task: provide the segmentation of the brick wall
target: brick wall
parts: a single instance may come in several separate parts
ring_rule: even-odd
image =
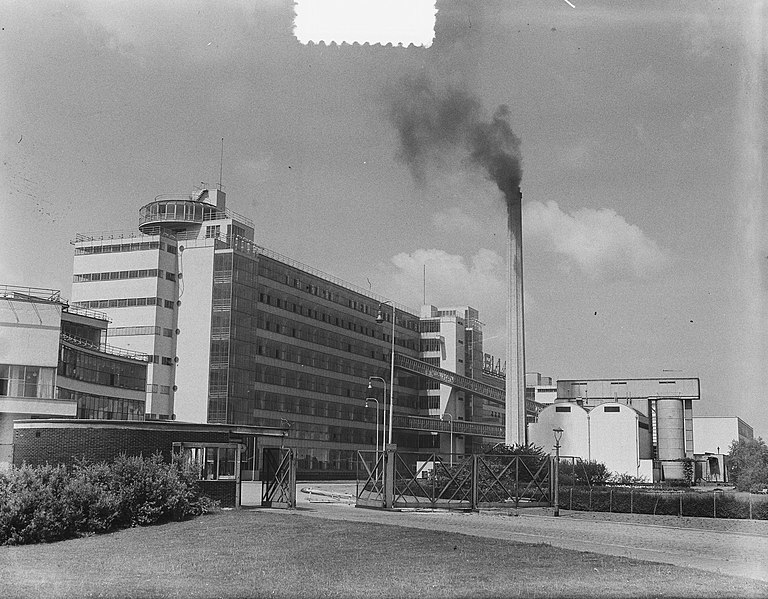
[[[14,430],[14,464],[42,465],[47,463],[72,465],[76,460],[84,458],[92,462],[111,461],[123,453],[130,456],[142,455],[148,457],[160,451],[166,461],[170,461],[174,442],[193,442],[224,443],[229,442],[229,435],[225,432],[213,431],[209,432],[161,429],[157,430],[136,429],[131,427],[105,428],[74,427],[70,428],[51,427],[47,428],[43,425],[39,427]]]
[[[19,466],[25,463],[29,465],[60,464],[70,465],[83,458],[92,462],[110,462],[121,454],[148,457],[160,451],[165,461],[170,461],[174,442],[228,443],[230,439],[228,431],[208,431],[174,430],[165,425],[154,430],[132,426],[128,424],[103,427],[46,425],[42,423],[32,428],[14,429],[13,464]],[[234,480],[219,481],[200,481],[201,488],[206,495],[221,502],[221,507],[234,507],[236,503],[236,484]]]

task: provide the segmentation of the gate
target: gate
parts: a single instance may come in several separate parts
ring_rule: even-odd
[[[373,458],[374,452],[358,452],[358,476],[357,505],[362,507],[464,509],[469,510],[492,507],[512,507],[517,508],[550,506],[552,502],[552,459],[548,456],[502,455],[473,455],[454,459],[451,464],[438,454],[418,454],[389,449]]]
[[[357,472],[356,505],[367,507],[382,507],[384,504],[384,452],[366,451],[357,451]]]
[[[296,473],[297,465],[293,449],[273,448],[263,448],[262,493],[261,507],[296,508]]]
[[[549,456],[503,455],[475,455],[477,481],[476,490],[477,494],[476,505],[480,507],[549,507],[552,502],[552,471],[553,461]]]

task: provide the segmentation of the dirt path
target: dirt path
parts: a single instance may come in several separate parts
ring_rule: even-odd
[[[476,536],[533,543],[546,543],[563,548],[665,563],[745,577],[768,582],[768,522],[698,518],[561,511],[561,516],[556,518],[549,509],[482,511],[478,513],[452,512],[432,510],[386,511],[354,508],[355,482],[349,483],[305,483],[298,485],[297,513],[305,516],[377,523],[423,529],[447,531]],[[312,494],[300,491],[308,488],[315,489]]]

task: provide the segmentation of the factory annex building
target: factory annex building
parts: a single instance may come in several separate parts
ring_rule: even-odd
[[[461,454],[479,450],[481,444],[503,440],[504,380],[483,373],[482,323],[476,310],[468,306],[440,308],[424,306],[420,314],[254,244],[253,222],[227,209],[224,191],[203,189],[190,196],[160,196],[140,209],[138,232],[76,235],[72,306],[104,312],[111,321],[109,344],[149,356],[144,412],[147,419],[175,419],[186,422],[289,428],[287,444],[297,449],[300,474],[344,474],[354,469],[357,449],[376,447],[389,397],[390,357],[394,345],[395,370],[393,440],[402,450],[436,450]]]

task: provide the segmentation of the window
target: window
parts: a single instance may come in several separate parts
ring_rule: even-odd
[[[206,226],[206,231],[205,238],[215,238],[220,236],[220,225]]]
[[[556,412],[571,412],[571,407],[569,406],[558,406],[555,408]]]

